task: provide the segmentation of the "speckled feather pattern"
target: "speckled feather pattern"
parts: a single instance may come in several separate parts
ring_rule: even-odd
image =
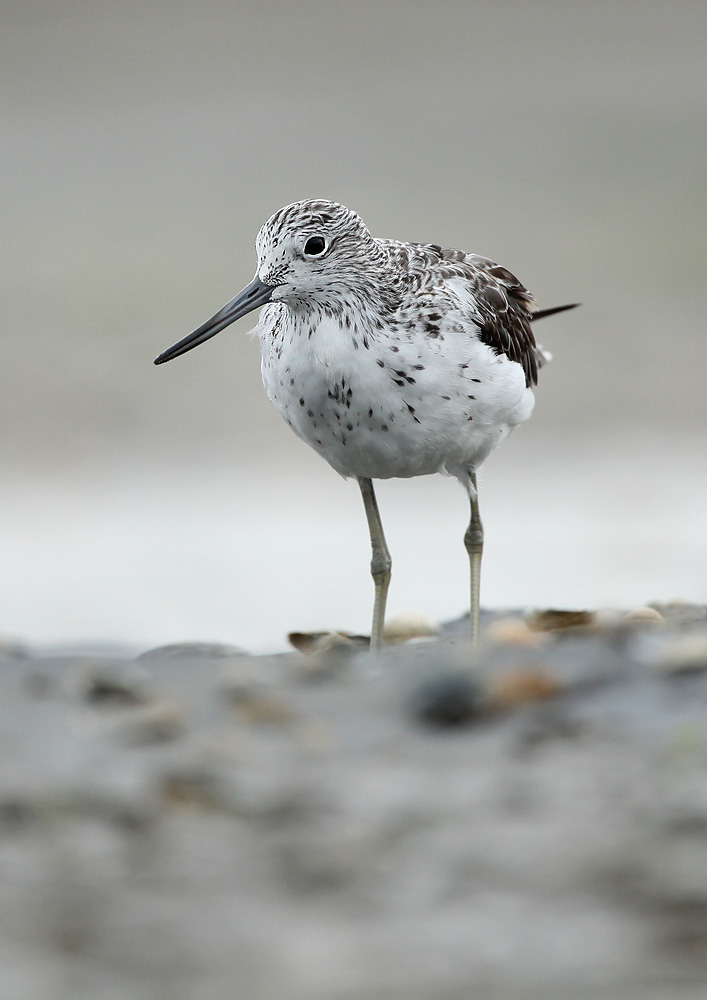
[[[392,478],[443,472],[455,476],[470,490],[470,475],[515,426],[530,417],[534,403],[532,389],[544,356],[536,345],[530,323],[535,306],[531,294],[509,271],[486,258],[452,249],[373,238],[357,214],[331,201],[304,201],[283,208],[264,225],[257,238],[259,279],[276,287],[272,302],[263,308],[255,331],[261,342],[263,380],[268,396],[294,431],[345,477]],[[311,235],[324,238],[327,250],[318,260],[307,260],[302,248]]]

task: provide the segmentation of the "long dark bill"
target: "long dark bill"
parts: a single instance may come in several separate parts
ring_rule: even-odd
[[[203,343],[243,316],[269,302],[276,287],[264,284],[257,276],[244,289],[213,316],[192,333],[162,353],[155,359],[154,364],[159,365],[178,357]]]

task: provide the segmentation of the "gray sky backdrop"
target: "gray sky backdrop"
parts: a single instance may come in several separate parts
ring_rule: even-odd
[[[247,600],[254,592],[278,610],[253,638],[308,624],[364,626],[369,602],[365,529],[355,486],[344,484],[282,424],[260,387],[258,347],[242,322],[182,360],[154,369],[152,357],[199,324],[251,279],[254,268],[253,240],[261,223],[282,204],[304,197],[330,197],[359,211],[375,235],[440,243],[490,255],[517,273],[543,306],[578,300],[583,308],[537,328],[555,360],[542,374],[535,416],[487,465],[487,600],[622,600],[642,582],[659,598],[660,582],[689,596],[707,540],[701,535],[707,360],[704,314],[707,135],[706,5],[702,2],[393,2],[65,2],[4,2],[0,7],[3,364],[0,370],[6,559],[6,627],[48,637],[68,633],[174,639],[175,629],[238,633],[257,615]],[[419,554],[399,575],[419,578],[413,603],[438,615],[463,610],[463,502],[452,483],[391,485],[383,517],[397,544]],[[518,564],[552,566],[547,587],[513,587]],[[341,587],[332,587],[331,565],[317,568],[348,524],[352,535],[342,543]],[[321,622],[316,593],[339,593],[336,622]],[[434,521],[447,519],[446,495],[454,496],[454,532],[435,535]],[[96,573],[127,581],[119,593],[96,591]],[[428,593],[431,578],[460,588],[456,605],[439,582],[440,605]],[[195,576],[212,596],[195,612]],[[455,564],[430,566],[453,543]],[[61,582],[72,600],[50,610]],[[605,553],[593,569],[580,563],[598,548]],[[287,604],[293,591],[308,596],[309,604]],[[235,544],[246,536],[263,555]],[[300,540],[311,529],[322,549]],[[209,617],[225,587],[220,616]],[[129,555],[111,562],[110,545]]]

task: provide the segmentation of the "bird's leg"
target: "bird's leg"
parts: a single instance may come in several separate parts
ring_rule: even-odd
[[[464,537],[464,543],[469,555],[471,588],[470,621],[471,640],[474,647],[478,646],[479,632],[480,588],[480,576],[483,547],[483,527],[479,512],[478,495],[475,473],[470,473],[470,484],[469,495],[471,510],[470,522]]]
[[[359,482],[369,528],[372,549],[371,572],[375,587],[375,594],[370,645],[371,652],[379,650],[382,643],[386,601],[391,572],[392,561],[386,543],[372,482],[369,478],[359,477]]]

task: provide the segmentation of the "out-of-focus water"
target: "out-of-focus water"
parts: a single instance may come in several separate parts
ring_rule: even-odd
[[[368,630],[372,599],[368,537],[358,488],[320,467],[315,455],[310,477],[278,478],[261,469],[245,478],[202,467],[196,475],[177,472],[71,481],[51,490],[23,484],[0,497],[0,515],[6,536],[0,599],[5,629],[40,643],[111,640],[142,646],[188,639],[231,641],[257,652],[284,648],[286,631],[314,629]],[[608,457],[585,447],[579,455],[557,448],[533,448],[530,429],[487,463],[481,482],[486,541],[483,580],[483,604],[498,606],[631,607],[650,600],[703,599],[707,557],[707,520],[704,516],[704,472],[689,450],[667,450],[660,470],[643,463],[632,440],[622,442],[626,452]],[[462,539],[467,517],[467,499],[455,482],[438,476],[379,484],[379,500],[394,564],[388,612],[421,612],[438,621],[467,611],[468,565]]]
[[[156,370],[152,358],[211,314],[253,276],[255,231],[277,207],[296,198],[321,195],[343,201],[360,212],[377,235],[444,243],[493,256],[517,272],[545,306],[580,299],[583,308],[537,328],[556,360],[542,375],[533,422],[510,439],[485,470],[483,499],[487,536],[483,599],[490,603],[632,604],[653,597],[703,599],[707,341],[703,315],[707,80],[703,55],[707,10],[700,2],[570,5],[553,2],[336,4],[129,2],[4,5],[0,38],[3,119],[0,415],[2,422],[0,628],[40,641],[93,636],[149,642],[199,635],[271,648],[290,627],[366,627],[370,601],[367,542],[357,488],[341,482],[282,426],[259,385],[259,350],[240,324],[189,356]],[[453,483],[437,479],[382,485],[380,498],[395,562],[390,611],[414,608],[445,618],[466,609],[465,499]]]

